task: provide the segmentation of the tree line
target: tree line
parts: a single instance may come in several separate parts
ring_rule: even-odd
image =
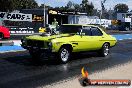
[[[38,8],[38,5],[36,1],[34,0],[0,0],[0,11],[11,11],[16,10],[27,9]]]
[[[34,0],[0,0],[0,11],[8,12],[6,11],[10,12],[14,10],[29,9],[39,8],[43,8],[44,6],[44,4],[42,4],[39,6],[37,2]],[[62,10],[68,11],[66,10],[70,11],[68,10],[74,11],[78,11],[87,13],[87,15],[92,16],[90,15],[95,15],[99,16],[100,13],[98,9],[95,9],[93,3],[88,1],[89,0],[82,0],[81,4],[78,4],[71,1],[68,2],[66,6],[58,7],[54,7],[54,8],[50,6],[47,6],[46,4],[46,8]],[[129,8],[128,5],[124,4],[117,4],[116,6],[115,4],[114,11],[115,12],[128,12]],[[105,10],[104,4],[102,9],[104,13],[104,16],[108,17],[107,16],[109,11],[106,9]]]

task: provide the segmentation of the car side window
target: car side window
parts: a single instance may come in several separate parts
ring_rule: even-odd
[[[104,34],[100,31],[101,30],[96,27],[93,27],[91,28],[92,34],[92,36],[102,36]]]
[[[91,36],[91,31],[90,27],[85,27],[82,29],[82,33],[85,33],[86,36]]]
[[[68,25],[62,25],[56,30],[59,31],[61,33],[80,33],[80,29],[82,29],[82,26],[78,26]]]

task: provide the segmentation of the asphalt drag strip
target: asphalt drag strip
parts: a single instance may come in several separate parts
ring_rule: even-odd
[[[11,54],[13,53],[4,54],[7,56],[5,58],[4,55],[0,57],[0,88],[35,88],[43,86],[49,85],[56,82],[78,76],[81,74],[81,68],[84,67],[88,70],[90,74],[96,73],[96,72],[112,68],[116,66],[119,66],[132,61],[132,42],[129,40],[123,40],[125,41],[120,41],[116,46],[111,49],[111,52],[109,56],[107,57],[100,57],[96,54],[98,53],[88,53],[80,54],[76,56],[74,56],[70,62],[66,64],[62,64],[56,63],[56,60],[48,61],[36,62],[32,62],[29,60],[31,57],[27,51],[23,52],[15,53]]]

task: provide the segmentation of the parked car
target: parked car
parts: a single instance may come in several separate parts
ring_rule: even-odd
[[[43,57],[47,57],[48,59],[54,55],[58,58],[56,59],[60,61],[63,63],[67,63],[70,59],[71,56],[73,52],[77,52],[98,51],[99,55],[103,56],[107,56],[109,53],[109,48],[114,47],[117,41],[114,37],[105,33],[102,29],[97,26],[92,25],[88,25],[70,24],[63,24],[65,25],[61,25],[57,30],[57,34],[45,35],[34,35],[26,37],[22,39],[21,40],[22,44],[21,46],[25,49],[29,50],[30,55],[36,60]]]
[[[0,39],[6,39],[10,38],[10,35],[9,28],[3,27],[5,26],[0,26]]]

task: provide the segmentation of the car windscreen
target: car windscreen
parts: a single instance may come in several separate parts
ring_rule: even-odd
[[[60,33],[65,33],[63,34],[68,33],[80,33],[80,28],[81,30],[82,26],[78,26],[74,25],[76,26],[70,25],[62,25],[56,30]]]

